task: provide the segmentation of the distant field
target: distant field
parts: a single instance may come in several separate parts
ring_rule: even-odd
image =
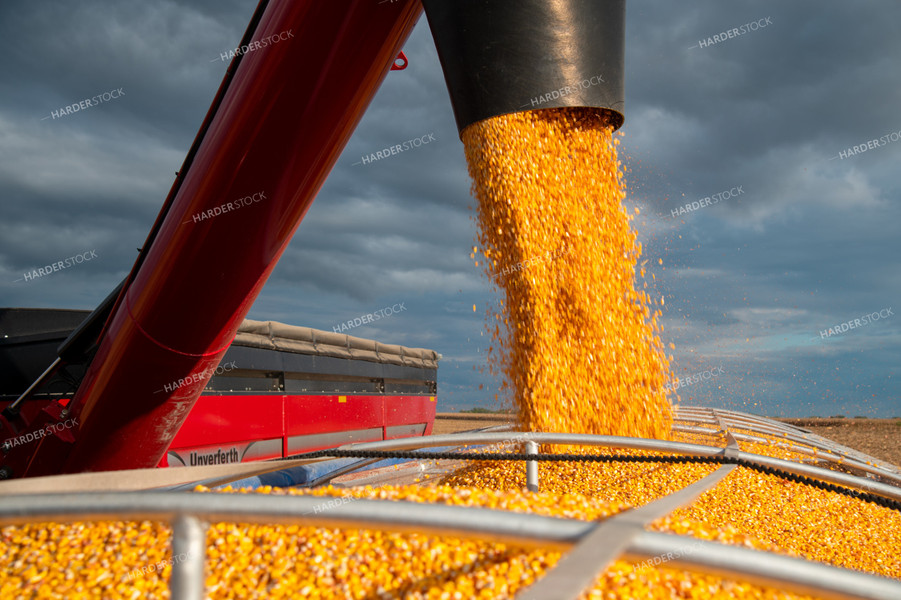
[[[468,413],[437,413],[435,423],[433,429],[433,434],[437,435],[464,431],[497,425],[507,424],[512,422],[513,416],[504,414]]]
[[[901,466],[901,419],[871,419],[805,418],[803,419],[775,419],[779,421],[808,429],[814,433],[843,445],[896,465]],[[514,416],[505,414],[467,413],[439,413],[436,418],[433,434],[443,434],[511,423]]]
[[[776,419],[783,422],[810,430],[814,433],[844,445],[901,467],[901,419],[847,419],[825,418],[806,418],[804,419]]]

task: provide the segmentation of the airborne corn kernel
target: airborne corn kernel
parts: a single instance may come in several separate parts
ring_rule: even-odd
[[[635,268],[641,249],[622,203],[625,196],[613,132],[601,113],[592,109],[573,108],[533,111],[504,115],[469,125],[462,133],[475,197],[478,201],[479,241],[491,281],[504,291],[503,304],[490,319],[494,343],[489,355],[494,370],[501,372],[518,407],[521,425],[528,430],[668,438],[672,417],[664,388],[670,368],[658,337],[657,311],[651,312],[652,299],[634,288]]]

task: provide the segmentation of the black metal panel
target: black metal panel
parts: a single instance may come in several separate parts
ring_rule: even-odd
[[[260,393],[273,392],[282,393],[281,379],[280,375],[271,377],[259,376],[244,376],[243,373],[236,376],[213,376],[203,392],[251,392]]]
[[[523,111],[563,107],[593,107],[605,109],[614,127],[622,126],[624,117],[625,0],[422,0],[439,55],[460,133],[469,124],[495,116]]]
[[[0,308],[0,394],[16,397],[27,389],[57,357],[57,348],[89,315],[91,311],[81,310],[11,308]]]
[[[428,369],[360,360],[299,354],[266,349],[241,346],[230,346],[220,364],[227,365],[234,361],[236,369],[269,372],[278,372],[304,374],[313,374],[381,379],[401,379],[417,381],[435,381],[437,377],[437,369]]]
[[[285,392],[297,394],[313,394],[317,393],[334,394],[381,394],[383,385],[381,380],[339,380],[317,379],[297,379],[285,378]]]
[[[415,383],[409,382],[396,382],[389,380],[385,382],[385,395],[434,395],[436,392],[434,382],[419,382]]]
[[[93,356],[96,350],[100,334],[113,309],[115,304],[125,285],[124,279],[101,303],[98,307],[87,316],[74,330],[60,346],[57,351],[58,356],[64,361],[70,363],[87,360]]]
[[[91,311],[84,310],[27,308],[0,308],[0,344],[15,343],[15,338],[50,333],[60,335],[64,338],[87,318]]]

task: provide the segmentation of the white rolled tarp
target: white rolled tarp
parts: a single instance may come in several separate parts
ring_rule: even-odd
[[[372,340],[306,327],[293,326],[273,321],[258,321],[245,319],[239,328],[232,345],[267,349],[309,355],[360,360],[421,368],[437,369],[441,355],[432,350],[417,348],[410,348],[398,345],[386,344]]]

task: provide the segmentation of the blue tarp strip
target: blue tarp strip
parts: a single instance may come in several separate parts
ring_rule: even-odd
[[[218,486],[218,488],[226,487],[239,488],[251,488],[255,489],[262,486],[285,487],[304,485],[346,466],[363,460],[359,458],[340,458],[331,460],[288,468],[231,482],[225,486]],[[368,470],[410,462],[414,459],[387,459],[360,468]],[[448,451],[459,447],[430,448],[424,451]]]

